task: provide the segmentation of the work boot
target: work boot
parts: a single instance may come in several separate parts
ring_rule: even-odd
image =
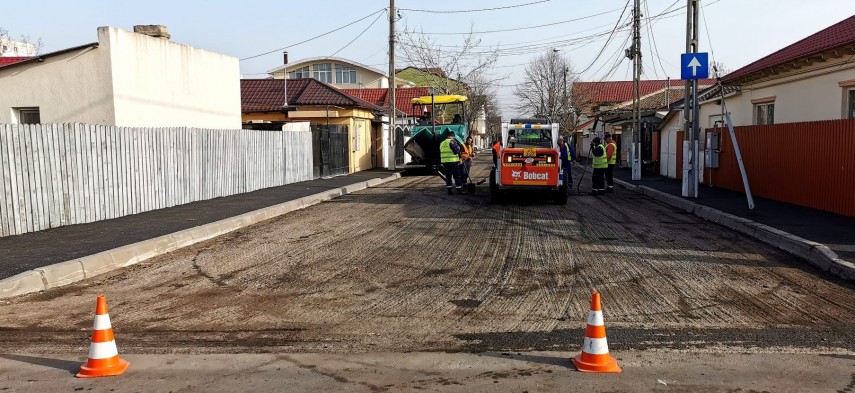
[[[606,191],[608,193],[614,193],[614,188],[612,187],[608,187]]]
[[[600,190],[599,189],[598,194],[602,196],[605,195],[605,191],[604,190]]]
[[[452,190],[453,189],[449,187],[448,189],[447,187],[447,193],[448,195],[452,195],[453,194]]]
[[[594,196],[595,196],[599,195],[597,191],[595,190],[594,190],[590,192],[589,195]]]
[[[456,189],[456,193],[459,195],[462,195],[463,194],[462,189],[461,187],[457,187]]]

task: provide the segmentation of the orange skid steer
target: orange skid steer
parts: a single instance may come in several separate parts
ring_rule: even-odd
[[[496,165],[490,172],[490,199],[493,203],[519,198],[521,194],[543,194],[558,204],[566,204],[569,188],[563,172],[558,148],[559,128],[558,124],[516,123],[502,123],[502,144]]]

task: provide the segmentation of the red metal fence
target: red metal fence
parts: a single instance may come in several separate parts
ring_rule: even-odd
[[[797,123],[736,127],[735,131],[752,191],[755,196],[808,207],[855,218],[855,119]],[[717,187],[744,192],[742,181],[729,133],[721,129],[708,129],[707,132],[720,131],[721,142],[720,169],[707,169],[706,183]]]

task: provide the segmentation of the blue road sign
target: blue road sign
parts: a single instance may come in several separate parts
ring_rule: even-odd
[[[686,80],[701,79],[705,79],[709,77],[709,70],[708,53],[686,53],[681,55],[681,79]]]

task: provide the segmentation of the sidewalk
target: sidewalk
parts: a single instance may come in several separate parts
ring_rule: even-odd
[[[755,197],[755,208],[753,212],[748,209],[747,202],[744,194],[718,188],[712,188],[705,185],[699,185],[699,198],[686,198],[693,202],[760,223],[827,246],[842,259],[855,262],[855,218],[847,217],[795,205]],[[644,186],[680,197],[682,190],[681,181],[658,176],[642,176],[642,181],[631,181],[631,171],[627,168],[615,169],[615,178],[637,185]]]
[[[0,238],[0,280],[26,271],[89,255],[232,217],[263,208],[287,202],[318,193],[369,180],[388,177],[394,172],[383,170],[370,170],[343,176],[302,182],[236,195],[198,202],[97,222],[68,226],[15,236]]]

